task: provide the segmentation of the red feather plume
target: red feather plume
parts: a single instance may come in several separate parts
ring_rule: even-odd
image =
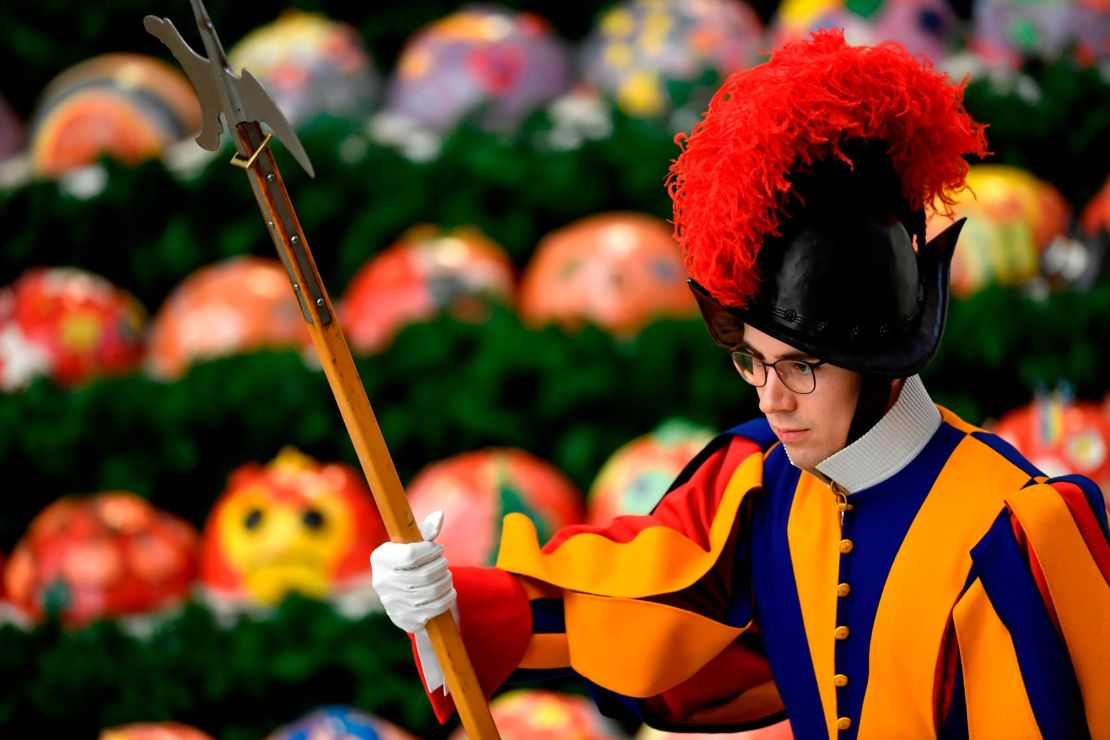
[[[963,107],[963,87],[893,42],[873,47],[849,47],[840,29],[815,32],[809,40],[783,45],[766,63],[731,76],[715,94],[704,117],[689,136],[678,134],[675,142],[684,150],[671,167],[666,186],[673,200],[675,235],[684,251],[688,273],[725,305],[747,307],[758,290],[759,277],[753,269],[764,237],[778,235],[791,187],[787,176],[822,159],[837,157],[847,160],[840,146],[851,138],[881,139],[889,144],[888,154],[911,209],[935,209],[938,200],[946,212],[954,202],[953,195],[964,188],[968,166],[964,154],[986,155],[985,125],[974,122]]]

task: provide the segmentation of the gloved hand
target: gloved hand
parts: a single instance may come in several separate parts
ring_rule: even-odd
[[[414,635],[418,655],[429,693],[442,686],[446,695],[447,691],[442,670],[424,627],[431,619],[450,609],[455,613],[457,622],[456,594],[442,545],[434,542],[441,529],[443,521],[442,510],[430,513],[419,528],[426,541],[414,543],[383,543],[371,553],[372,584],[388,616],[396,626]]]

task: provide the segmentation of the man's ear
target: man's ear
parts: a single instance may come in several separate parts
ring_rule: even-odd
[[[704,321],[711,337],[715,343],[726,349],[732,350],[737,348],[743,342],[744,322],[715,300],[705,289],[692,279],[688,279],[688,284],[696,299]]]

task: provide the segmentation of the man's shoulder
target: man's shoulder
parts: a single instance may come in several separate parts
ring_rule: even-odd
[[[724,443],[730,443],[737,439],[741,439],[753,442],[764,452],[773,447],[777,439],[765,417],[759,417],[733,427],[721,433],[717,439],[723,438]]]

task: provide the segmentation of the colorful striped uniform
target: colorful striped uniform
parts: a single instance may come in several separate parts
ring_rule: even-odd
[[[1076,475],[1048,480],[1005,442],[940,409],[941,419],[908,464],[880,482],[841,498],[816,477],[793,467],[764,420],[750,422],[718,437],[689,465],[651,515],[619,518],[606,528],[570,527],[541,547],[531,522],[517,513],[506,518],[497,569],[455,569],[462,633],[484,689],[490,694],[504,682],[571,670],[584,677],[604,712],[631,711],[660,729],[740,730],[788,717],[797,738],[1110,738],[1110,541],[1105,500],[1093,483]],[[452,712],[450,697],[431,696],[441,721]]]

